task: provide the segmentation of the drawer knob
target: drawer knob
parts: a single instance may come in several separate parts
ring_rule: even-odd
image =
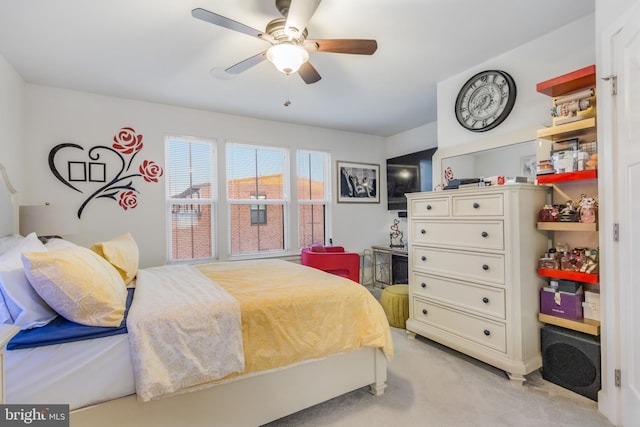
[[[487,329],[484,330],[484,335],[486,336],[490,336],[491,334],[491,332]]]
[[[421,231],[421,234],[425,235],[423,234],[426,234],[426,230],[425,229],[421,229],[420,233]]]
[[[482,298],[483,303],[488,304],[489,302],[489,298],[485,297]]]
[[[485,231],[484,230],[481,234],[482,237],[484,238],[488,237],[489,234]]]
[[[421,283],[421,287],[424,288],[426,288],[427,284],[426,286],[426,283],[422,282],[424,283]]]
[[[427,259],[427,257],[423,255],[421,258],[422,261],[426,261]]]
[[[422,310],[423,315],[427,315],[428,311],[425,309]]]
[[[489,270],[489,266],[487,264],[483,264],[482,269],[486,271]]]
[[[427,205],[426,208],[427,210],[431,210],[432,208],[432,206],[431,205]]]
[[[475,202],[474,204],[473,202],[473,207],[474,209],[478,209],[480,207],[479,203]]]

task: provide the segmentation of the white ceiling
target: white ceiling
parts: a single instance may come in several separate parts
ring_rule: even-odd
[[[201,7],[260,30],[273,18],[280,17],[273,0],[0,0],[0,53],[28,83],[39,84],[259,118],[389,136],[436,120],[436,83],[593,12],[596,0],[323,0],[308,25],[309,38],[369,38],[378,40],[378,51],[372,56],[351,55],[315,52],[311,54],[311,62],[323,78],[318,82],[308,86],[296,75],[286,77],[265,61],[231,80],[215,78],[209,72],[214,67],[226,68],[269,47],[264,41],[198,20],[191,16],[191,9]],[[288,98],[291,106],[283,106]]]

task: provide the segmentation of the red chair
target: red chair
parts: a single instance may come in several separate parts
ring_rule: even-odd
[[[301,252],[301,264],[322,270],[332,274],[347,278],[359,283],[360,281],[360,257],[358,253],[345,252],[344,248],[340,246],[327,246],[315,245],[311,247],[303,248]]]

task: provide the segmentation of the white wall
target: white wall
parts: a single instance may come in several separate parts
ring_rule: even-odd
[[[334,169],[336,160],[350,160],[381,164],[381,203],[377,205],[333,204],[333,241],[352,250],[361,250],[373,244],[386,244],[391,221],[386,208],[385,159],[435,146],[445,147],[460,144],[470,144],[479,139],[505,139],[518,142],[534,136],[536,128],[547,122],[548,97],[535,92],[535,83],[594,62],[593,31],[595,18],[591,15],[573,24],[442,82],[438,86],[439,121],[385,139],[374,136],[272,122],[156,104],[100,96],[27,84],[24,98],[24,82],[4,60],[0,60],[0,88],[10,96],[0,99],[0,115],[3,158],[7,157],[12,177],[19,188],[21,204],[52,203],[76,207],[85,198],[56,181],[47,167],[47,154],[54,145],[63,142],[75,142],[86,147],[109,143],[113,133],[123,126],[131,126],[144,135],[146,157],[164,164],[164,136],[168,133],[218,139],[220,143],[227,139],[284,146],[324,149],[331,152]],[[108,238],[122,231],[131,231],[142,244],[142,266],[164,263],[166,240],[164,226],[164,184],[147,184],[140,187],[139,208],[125,212],[110,200],[100,200],[90,203],[81,220],[81,233],[76,240],[85,245]],[[518,86],[518,98],[510,117],[497,129],[478,135],[461,129],[453,114],[453,103],[460,87],[473,74],[486,68],[501,68],[511,73]],[[221,254],[226,252],[226,242],[221,242]],[[20,113],[25,107],[26,98],[26,117]]]
[[[575,22],[499,56],[490,59],[470,69],[442,81],[438,85],[438,147],[442,149],[464,144],[475,144],[486,141],[496,145],[521,142],[535,139],[537,129],[551,124],[550,110],[550,98],[535,91],[537,83],[595,63],[595,15],[591,14]],[[458,123],[454,113],[455,100],[460,89],[467,80],[475,74],[486,69],[499,69],[507,72],[516,80],[517,96],[513,110],[505,121],[495,129],[485,132],[477,133],[466,130]]]
[[[424,150],[436,147],[438,146],[437,135],[438,122],[432,122],[404,132],[391,136],[387,138],[387,158],[391,158]]]
[[[293,149],[300,147],[331,152],[333,170],[337,160],[342,160],[384,164],[386,151],[384,138],[368,135],[252,119],[153,103],[149,103],[33,85],[26,85],[26,118],[27,126],[24,149],[29,157],[27,183],[24,203],[33,204],[48,203],[69,206],[75,211],[86,197],[65,186],[54,177],[49,169],[47,158],[52,147],[63,142],[73,142],[87,148],[97,145],[111,145],[113,136],[121,127],[130,126],[143,136],[144,149],[140,152],[141,159],[152,160],[164,166],[164,137],[169,134],[215,139],[220,143],[229,140],[286,147]],[[93,199],[82,214],[80,234],[69,239],[86,246],[127,231],[133,234],[141,249],[141,263],[143,267],[162,264],[166,259],[165,210],[164,176],[160,183],[136,183],[139,192],[137,208],[125,211],[111,199]],[[359,251],[381,241],[378,235],[386,219],[386,186],[381,178],[381,204],[337,204],[333,195],[333,231],[330,235],[335,244],[341,244],[350,250]],[[223,259],[227,250],[227,241],[221,238],[218,247]],[[223,226],[226,222],[222,211],[219,218]],[[336,179],[334,169],[332,179]]]
[[[11,65],[0,54],[0,163],[4,165],[13,185],[18,192],[18,200],[20,200],[21,192],[25,186],[24,159],[25,154],[22,143],[24,138],[23,133],[25,127],[24,106],[24,98],[25,84],[23,80]]]
[[[438,146],[439,151],[462,146],[464,151],[511,144],[535,140],[537,129],[551,124],[549,97],[536,92],[536,83],[579,68],[595,63],[595,15],[591,14],[575,22],[499,56],[490,59],[472,68],[438,83],[437,97],[438,121],[389,137],[387,141],[387,158]],[[517,90],[516,103],[508,118],[500,126],[487,132],[477,133],[466,130],[458,123],[454,113],[455,100],[460,89],[471,76],[486,69],[500,69],[508,72],[515,79]],[[473,177],[475,170],[474,159],[458,158],[456,164],[457,178]],[[520,154],[509,169],[505,167],[498,161],[495,175],[514,175],[519,169]],[[434,186],[442,182],[440,165],[434,165]],[[492,170],[486,159],[482,159],[482,175],[494,175],[485,171]],[[392,224],[397,212],[389,212],[387,223]],[[400,227],[406,231],[406,220],[400,219]]]
[[[486,148],[506,145],[535,140],[537,129],[551,124],[551,118],[549,114],[550,98],[535,91],[537,83],[567,72],[590,65],[595,63],[595,15],[591,14],[575,22],[499,56],[492,58],[465,71],[438,83],[437,97],[438,121],[389,137],[387,141],[387,158],[438,146],[440,151],[458,147],[465,151],[482,150]],[[500,69],[508,72],[515,79],[517,90],[516,103],[508,118],[500,126],[487,132],[477,133],[466,130],[458,123],[454,113],[454,105],[459,90],[470,77],[479,72],[488,69]],[[485,159],[481,159],[483,175],[514,175],[519,169],[520,155],[514,160],[516,164],[508,168],[498,161],[495,173],[483,173],[492,169]],[[475,170],[474,159],[458,158],[456,164],[457,178],[473,177]],[[434,186],[442,182],[440,165],[434,165]],[[397,212],[389,212],[387,223],[392,224]],[[406,220],[401,219],[401,228],[406,229]]]

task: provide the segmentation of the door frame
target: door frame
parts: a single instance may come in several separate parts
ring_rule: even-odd
[[[619,247],[613,236],[613,225],[620,222],[619,192],[610,189],[618,189],[619,178],[617,171],[618,161],[616,97],[610,95],[612,80],[602,79],[617,74],[615,58],[616,50],[616,41],[626,23],[629,22],[630,13],[623,13],[599,35],[599,48],[596,73],[598,100],[597,110],[598,124],[599,180],[598,184],[600,225],[599,239],[601,252],[600,267],[601,287],[601,311],[603,320],[601,326],[601,371],[602,387],[598,397],[598,408],[614,425],[621,425],[623,411],[622,404],[622,389],[615,384],[615,369],[622,369],[622,353],[621,344],[625,337],[621,336],[621,310],[625,288],[620,282]],[[636,0],[627,10],[628,12],[640,7],[640,1]],[[625,373],[623,368],[621,381],[625,381]]]

